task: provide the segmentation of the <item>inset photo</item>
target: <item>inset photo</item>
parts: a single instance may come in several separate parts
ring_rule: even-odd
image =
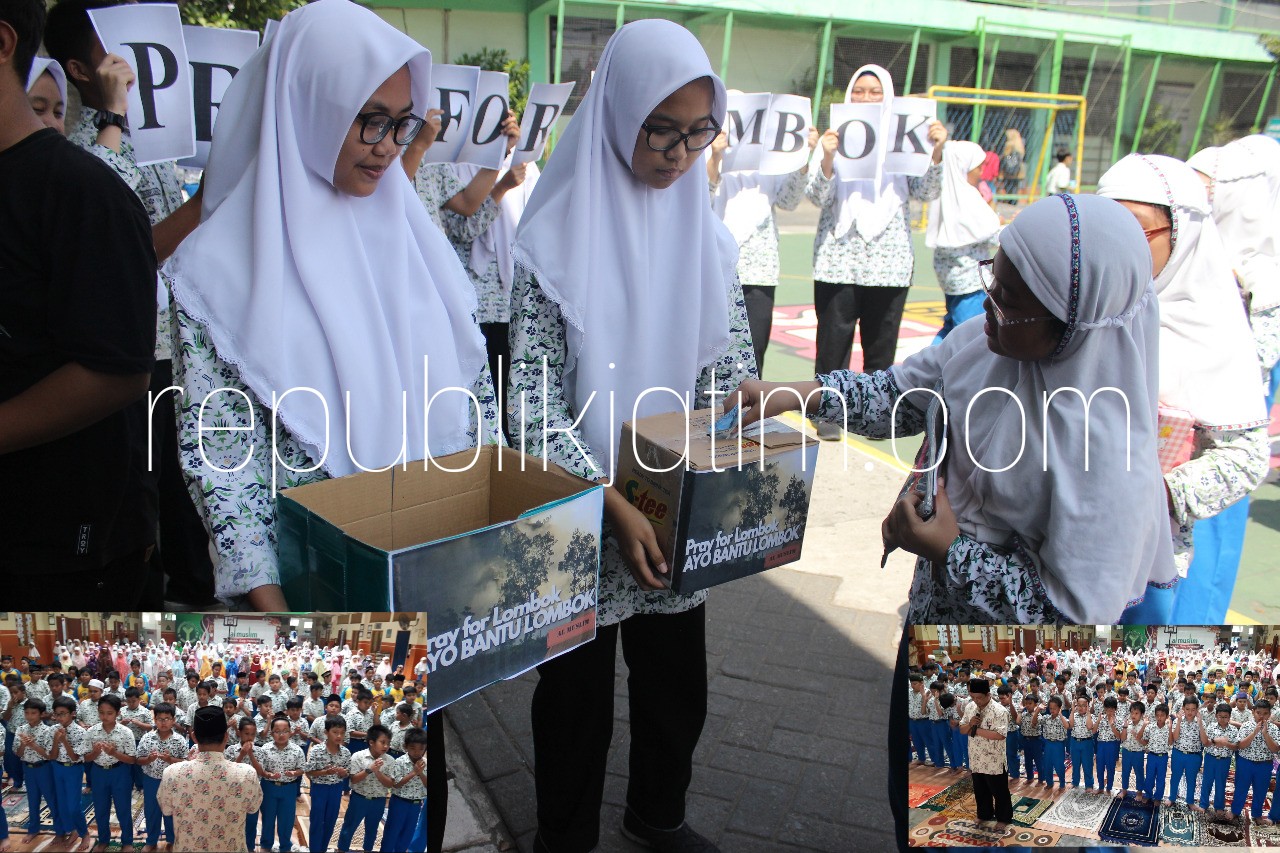
[[[1274,798],[1275,762],[1280,750],[1280,625],[1159,626],[909,625],[909,753],[894,758],[908,762],[908,843],[912,846],[1280,846],[1280,806]]]

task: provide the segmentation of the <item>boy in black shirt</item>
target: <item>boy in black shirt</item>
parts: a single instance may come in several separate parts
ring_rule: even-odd
[[[31,568],[56,576],[59,592],[72,606],[90,609],[131,609],[145,577],[145,552],[154,539],[135,511],[141,488],[134,459],[146,449],[146,397],[153,360],[156,262],[147,215],[135,195],[108,167],[41,123],[30,107],[25,90],[26,75],[41,38],[45,14],[43,0],[0,0],[0,187],[0,378],[0,550],[0,577],[29,581]]]

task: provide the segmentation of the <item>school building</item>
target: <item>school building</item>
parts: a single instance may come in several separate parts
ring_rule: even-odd
[[[665,0],[656,3],[618,0],[363,0],[378,14],[428,47],[436,61],[448,63],[485,49],[506,51],[512,59],[528,58],[532,82],[579,82],[569,109],[579,100],[608,38],[623,22],[659,16],[682,23],[697,35],[727,85],[748,92],[789,92],[813,97],[818,126],[825,126],[830,98],[840,100],[851,73],[863,63],[878,63],[891,71],[899,94],[925,95],[932,85],[1072,96],[1049,104],[1057,109],[1025,109],[1028,100],[1006,95],[944,105],[939,114],[954,134],[999,152],[1008,127],[1022,129],[1032,170],[1058,147],[1081,152],[1082,182],[1088,188],[1113,161],[1133,150],[1186,157],[1193,151],[1266,127],[1269,117],[1280,116],[1274,59],[1263,46],[1263,35],[1280,31],[1280,0],[866,0]],[[1075,108],[1075,97],[1084,96],[1084,110]]]

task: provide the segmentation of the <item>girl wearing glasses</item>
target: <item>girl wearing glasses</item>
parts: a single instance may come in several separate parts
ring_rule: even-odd
[[[834,171],[838,138],[834,129],[826,130],[820,141],[820,168],[811,168],[805,195],[822,210],[814,242],[814,291],[817,328],[815,372],[820,374],[849,368],[855,330],[860,324],[863,369],[869,372],[886,369],[894,362],[901,319],[914,268],[908,217],[909,199],[934,200],[940,195],[942,175],[942,146],[948,135],[943,124],[932,122],[927,137],[934,146],[932,165],[920,179],[884,172],[879,180],[841,180]],[[881,103],[881,134],[892,133],[893,82],[888,72],[878,65],[865,65],[852,76],[846,92],[846,103]],[[819,423],[819,437],[836,438],[839,434],[833,424]]]
[[[1126,614],[1126,621],[1160,623],[1207,623],[1225,618],[1234,587],[1248,515],[1248,494],[1259,485],[1269,470],[1268,424],[1254,343],[1231,269],[1231,263],[1210,213],[1206,189],[1191,166],[1164,155],[1132,155],[1123,158],[1100,177],[1097,193],[1117,200],[1132,213],[1148,237],[1161,313],[1160,350],[1160,405],[1186,413],[1196,421],[1195,458],[1183,458],[1165,474],[1177,572],[1184,578],[1177,589],[1147,600],[1143,612]],[[1197,548],[1192,562],[1193,524]]]
[[[911,622],[962,622],[996,624],[1114,624],[1128,603],[1143,599],[1150,584],[1171,584],[1175,578],[1163,482],[1156,457],[1159,319],[1148,251],[1134,217],[1110,198],[1061,195],[1032,204],[1001,232],[995,262],[983,266],[989,276],[985,322],[962,323],[938,346],[924,350],[891,369],[870,374],[840,371],[789,385],[748,381],[739,391],[746,423],[802,406],[816,417],[847,423],[854,432],[875,437],[921,433],[931,390],[940,394],[948,412],[935,513],[926,521],[916,511],[921,498],[914,491],[898,500],[881,527],[885,546],[917,554],[907,619]]]
[[[247,62],[226,94],[208,166],[201,224],[169,264],[178,310],[175,381],[180,387],[180,453],[194,495],[219,551],[215,574],[218,597],[258,610],[288,609],[280,588],[275,529],[275,490],[356,472],[422,456],[424,396],[451,385],[470,389],[480,403],[480,420],[464,394],[442,394],[431,406],[429,453],[435,457],[497,440],[496,407],[482,338],[474,320],[475,294],[452,248],[430,219],[401,170],[399,154],[424,125],[415,112],[428,102],[430,52],[362,7],[344,0],[320,0],[286,15],[275,35]],[[351,64],[329,61],[334,54],[351,57]]]
[[[708,204],[707,173],[700,154],[718,134],[726,109],[726,93],[695,36],[669,20],[641,20],[620,28],[608,42],[590,87],[546,166],[516,234],[511,343],[511,434],[523,434],[526,453],[546,456],[574,474],[597,481],[611,480],[623,420],[680,410],[682,394],[692,409],[710,407],[710,391],[724,392],[756,373],[742,293],[735,274],[736,243]],[[532,707],[539,827],[535,850],[585,853],[596,846],[613,714],[615,648],[620,634],[630,675],[631,767],[623,834],[659,849],[715,850],[685,823],[685,796],[707,706],[704,594],[674,595],[663,588],[670,573],[650,521],[616,488],[605,489],[605,528],[596,640],[542,665]]]

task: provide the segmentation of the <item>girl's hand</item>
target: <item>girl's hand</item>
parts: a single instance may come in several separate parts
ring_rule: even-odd
[[[652,591],[664,589],[669,585],[660,580],[664,576],[669,577],[669,570],[652,525],[641,511],[627,501],[623,495],[615,489],[607,489],[606,507],[611,528],[618,542],[622,557],[641,590]]]
[[[727,132],[722,130],[715,138],[711,145],[711,151],[712,157],[719,161],[728,147],[728,139]]]
[[[724,404],[724,412],[730,411],[735,405],[740,406],[741,423],[744,427],[766,418],[776,416],[788,411],[798,411],[809,406],[816,408],[819,397],[815,392],[823,387],[816,381],[789,383],[778,383],[749,379],[727,395]]]
[[[444,113],[441,108],[429,109],[424,117],[425,123],[414,141],[424,150],[434,143],[442,127],[441,117]]]
[[[814,150],[817,146],[820,138],[820,135],[816,127],[811,127],[808,136],[807,144],[810,151]]]
[[[922,520],[916,510],[923,498],[913,491],[897,501],[882,524],[882,537],[886,548],[900,548],[936,563],[945,563],[950,546],[960,534],[953,511],[950,506],[943,483],[939,482],[933,517],[927,521]]]
[[[930,123],[927,134],[927,138],[934,146],[932,162],[936,164],[942,162],[943,147],[948,138],[948,133],[946,127],[940,122],[935,120]]]
[[[518,143],[520,135],[520,126],[516,118],[514,111],[509,111],[507,117],[504,121],[502,128],[502,133],[508,137],[507,141],[506,152],[510,153]]]

